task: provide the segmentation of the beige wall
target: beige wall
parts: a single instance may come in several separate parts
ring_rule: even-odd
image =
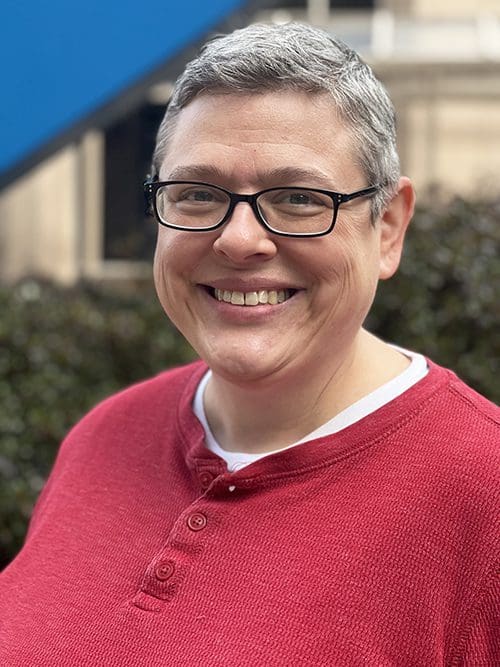
[[[499,63],[479,63],[474,65],[445,64],[431,65],[406,64],[402,65],[388,64],[377,68],[378,75],[384,80],[395,103],[398,119],[399,146],[403,169],[414,181],[419,191],[423,192],[431,185],[437,184],[450,193],[472,194],[479,191],[500,196],[500,78]]]
[[[499,0],[412,0],[412,14],[424,17],[449,17],[454,18],[475,16],[482,12],[487,12],[499,15],[500,11],[500,4]]]
[[[26,274],[34,274],[53,277],[62,282],[71,282],[75,279],[77,270],[75,253],[77,240],[76,234],[77,202],[77,150],[71,146],[66,148],[21,178],[1,193],[0,200],[1,265],[0,272],[2,278],[10,281],[15,280]]]
[[[387,8],[399,14],[405,14],[423,18],[449,18],[474,17],[481,13],[500,14],[500,0],[379,0],[376,4],[380,7]]]
[[[416,101],[407,108],[405,122],[408,132],[406,139],[406,158],[403,165],[406,172],[410,174],[419,190],[423,192],[429,184],[437,183],[450,192],[458,192],[468,195],[476,193],[500,193],[498,177],[500,170],[500,115],[498,111],[498,104],[468,100],[437,100],[430,103],[423,101]]]
[[[92,270],[101,263],[102,249],[102,190],[103,186],[102,177],[103,157],[101,134],[89,132],[78,145],[73,144],[63,149],[0,192],[0,279],[14,282],[27,274],[53,278],[62,283],[70,284]]]

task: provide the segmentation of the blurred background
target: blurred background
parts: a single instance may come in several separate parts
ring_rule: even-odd
[[[500,182],[500,0],[342,0],[220,1],[185,0],[181,3],[151,0],[145,10],[134,0],[125,0],[118,6],[109,0],[88,0],[77,17],[72,7],[60,0],[29,7],[22,3],[6,0],[0,10],[0,29],[5,99],[0,110],[0,496],[0,568],[8,563],[22,543],[31,509],[49,471],[61,439],[73,423],[100,398],[128,384],[194,357],[192,351],[167,321],[155,299],[151,279],[151,260],[156,232],[155,222],[145,216],[142,183],[148,171],[156,132],[177,75],[207,37],[258,21],[306,21],[333,32],[360,53],[387,87],[396,107],[402,170],[414,180],[420,204],[410,233],[401,272],[381,288],[368,326],[381,337],[418,350],[454,370],[481,393],[496,401],[500,398],[498,313]]]

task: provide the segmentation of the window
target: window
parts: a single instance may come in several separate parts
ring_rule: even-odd
[[[142,183],[149,170],[157,129],[165,111],[165,107],[148,104],[137,111],[125,116],[107,130],[105,134],[105,164],[104,243],[104,259],[137,260],[151,260],[156,237],[156,226],[150,217],[146,216]]]

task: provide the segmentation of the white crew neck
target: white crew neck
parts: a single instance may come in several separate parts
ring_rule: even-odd
[[[234,472],[262,458],[281,451],[304,444],[312,440],[339,432],[377,410],[402,394],[428,374],[428,368],[427,363],[423,355],[395,346],[391,346],[412,360],[410,365],[396,377],[354,403],[316,429],[297,441],[277,450],[261,453],[252,453],[228,451],[222,448],[215,438],[209,426],[204,409],[203,398],[207,384],[212,374],[210,370],[205,373],[198,386],[193,403],[194,412],[204,428],[206,444],[208,449],[226,461],[229,472]]]

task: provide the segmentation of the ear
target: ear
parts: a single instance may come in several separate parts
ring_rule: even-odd
[[[411,182],[407,177],[400,177],[397,192],[390,202],[380,218],[380,266],[379,279],[389,279],[396,271],[400,262],[406,231],[413,214],[415,202],[415,192]]]

